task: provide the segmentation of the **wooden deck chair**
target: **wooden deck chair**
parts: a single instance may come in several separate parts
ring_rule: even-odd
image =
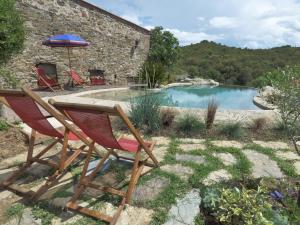
[[[145,165],[153,167],[158,166],[158,162],[152,152],[155,142],[145,142],[141,137],[138,131],[134,127],[119,105],[112,107],[65,103],[55,102],[52,98],[49,102],[55,107],[71,119],[89,138],[93,140],[93,144],[89,146],[89,150],[77,189],[74,195],[66,207],[71,210],[79,212],[89,216],[109,222],[111,225],[115,224],[125,205],[130,203],[132,193]],[[133,163],[133,168],[127,191],[118,190],[111,187],[103,187],[94,182],[93,179],[103,166],[105,162],[112,153],[119,159],[131,160]],[[79,206],[76,202],[81,194],[87,187],[99,190],[123,197],[122,200],[114,216],[109,216],[94,210]],[[110,120],[110,116],[119,116],[127,126],[134,137],[134,139],[129,139],[123,136],[117,139],[114,136]],[[108,152],[99,162],[93,171],[93,172],[87,175],[87,171],[91,158],[95,142],[108,150]],[[132,158],[119,156],[115,150],[119,150],[134,154]],[[141,151],[144,150],[147,156],[145,160],[141,158]],[[150,158],[153,163],[149,162]]]
[[[71,78],[73,83],[78,86],[82,86],[85,82],[83,78],[75,71],[73,70],[68,71],[66,72],[69,77],[70,75],[70,79]]]
[[[83,151],[86,146],[90,145],[91,141],[87,140],[83,132],[80,131],[68,122],[67,122],[65,117],[47,103],[43,101],[40,97],[29,89],[25,87],[20,91],[14,90],[0,90],[0,100],[9,107],[19,116],[22,121],[32,128],[31,135],[29,139],[29,146],[26,163],[18,170],[0,184],[2,188],[7,189],[21,195],[27,196],[35,200],[51,187],[59,182],[57,181],[64,175],[65,169],[71,165],[71,164]],[[55,169],[55,172],[40,189],[35,192],[31,191],[27,191],[14,184],[26,169],[30,167],[34,163],[38,163],[47,165]],[[37,133],[55,138],[50,144],[33,157],[34,145]],[[60,159],[58,163],[51,160],[45,160],[40,158],[58,143],[62,144],[62,149],[60,153]],[[41,108],[59,121],[64,128],[64,131],[57,130],[52,126],[48,120],[48,116],[41,112]],[[80,140],[85,143],[78,149],[73,149],[68,144],[68,140]],[[67,151],[72,149],[70,157],[67,156]]]
[[[37,83],[38,87],[42,89],[47,89],[48,87],[51,91],[55,92],[54,86],[55,87],[59,87],[60,90],[64,90],[63,89],[59,83],[57,79],[49,78],[47,76],[44,70],[44,69],[37,67],[33,67],[32,70],[36,73],[37,79]]]

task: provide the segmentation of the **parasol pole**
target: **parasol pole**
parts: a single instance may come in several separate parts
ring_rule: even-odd
[[[71,63],[70,54],[70,50],[68,46],[67,48],[68,52],[69,65],[69,69],[71,72]]]

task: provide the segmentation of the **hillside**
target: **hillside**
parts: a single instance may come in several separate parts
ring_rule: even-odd
[[[192,77],[199,77],[215,79],[217,81],[228,84],[243,85],[259,86],[260,76],[263,76],[266,72],[289,65],[300,65],[300,48],[297,47],[285,46],[269,49],[244,49],[226,46],[212,42],[202,41],[201,43],[189,45],[181,48],[180,58],[176,65],[172,68],[172,74],[179,75],[188,74]]]

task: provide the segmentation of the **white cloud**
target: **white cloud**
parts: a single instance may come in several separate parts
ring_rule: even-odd
[[[167,29],[165,30],[169,31],[174,34],[174,36],[178,38],[180,42],[181,45],[187,45],[192,43],[196,43],[200,42],[204,40],[215,41],[221,41],[219,40],[223,39],[223,35],[216,35],[210,34],[212,35],[202,32],[191,32],[181,31],[177,29]]]
[[[229,29],[234,28],[238,26],[238,20],[236,18],[230,17],[213,17],[209,22],[210,25],[214,28],[220,28]]]
[[[137,15],[133,13],[129,13],[131,14],[126,14],[119,16],[123,18],[124,18],[124,19],[129,21],[138,25],[142,25],[143,24],[138,15]]]

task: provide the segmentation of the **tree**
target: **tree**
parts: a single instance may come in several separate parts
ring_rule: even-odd
[[[167,67],[169,67],[173,65],[177,60],[179,56],[179,44],[178,40],[171,32],[163,30],[163,27],[155,27],[155,28],[151,30],[150,37],[150,42],[149,61],[156,62],[160,63]]]
[[[4,70],[4,66],[9,60],[13,55],[21,51],[23,47],[25,36],[25,29],[23,24],[23,20],[21,18],[19,13],[15,7],[15,0],[0,0],[0,76],[5,82],[5,87],[16,88],[18,81],[14,74],[5,69]]]
[[[25,37],[25,32],[22,20],[19,13],[15,7],[15,0],[0,0],[0,65],[4,64],[16,53],[22,50]]]

